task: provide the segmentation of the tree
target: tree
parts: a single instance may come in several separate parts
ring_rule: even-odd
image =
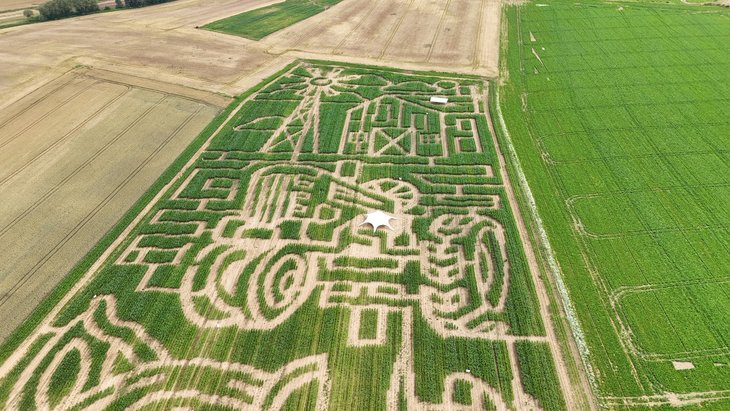
[[[145,5],[144,1],[142,0],[125,0],[125,3],[127,7],[134,8],[141,7]]]
[[[23,12],[23,15],[27,18],[31,18],[34,14],[33,10],[29,9],[25,9]]]
[[[88,13],[98,12],[99,10],[98,4],[96,0],[71,0],[75,13],[79,15],[90,14]]]
[[[40,6],[39,11],[43,19],[52,20],[59,19],[71,16],[73,13],[73,6],[69,0],[51,0]]]
[[[124,4],[122,0],[115,0],[115,8],[119,9],[124,7]]]

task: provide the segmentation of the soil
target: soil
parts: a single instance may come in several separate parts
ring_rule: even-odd
[[[0,113],[0,186],[4,200],[0,203],[0,238],[5,245],[0,252],[0,317],[4,319],[0,332],[0,339],[5,338],[33,309],[74,265],[105,233],[214,116],[219,108],[173,94],[104,80],[82,70],[64,75],[8,107]]]
[[[231,96],[240,94],[252,84],[252,79],[297,57],[331,58],[342,55],[353,61],[416,69],[442,69],[496,77],[500,13],[499,2],[492,0],[453,0],[447,3],[424,0],[373,1],[346,0],[322,13],[256,42],[247,39],[195,28],[220,18],[272,3],[264,0],[245,2],[234,0],[181,0],[156,6],[133,10],[126,10],[11,28],[0,31],[0,92],[5,98],[0,107],[21,97],[35,88],[80,64]],[[474,10],[457,18],[455,10]]]

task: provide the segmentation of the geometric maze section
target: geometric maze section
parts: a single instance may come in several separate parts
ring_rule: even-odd
[[[250,96],[189,165],[96,272],[87,273],[87,284],[23,343],[0,368],[2,405],[9,408],[86,408],[341,409],[561,409],[563,405],[530,273],[507,199],[486,113],[486,84],[479,79],[437,77],[363,68],[300,63]],[[394,217],[387,228],[362,225],[366,214],[379,211]],[[431,96],[448,97],[447,105],[430,104]],[[544,378],[555,386],[540,385],[530,378]]]

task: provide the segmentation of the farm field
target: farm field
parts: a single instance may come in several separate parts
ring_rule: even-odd
[[[238,99],[215,119],[143,198],[62,283],[68,290],[43,303],[38,311],[0,347],[0,409],[28,409],[36,407],[82,408],[351,409],[571,409],[571,397],[560,392],[570,388],[531,247],[522,245],[523,232],[501,151],[493,137],[487,102],[489,84],[479,77],[458,77],[308,61],[293,64]],[[387,214],[392,229],[363,224],[376,211]],[[428,99],[434,95],[449,96],[447,105],[432,105]]]
[[[271,35],[260,42],[272,52],[280,53],[292,50],[341,59],[351,62],[382,64],[412,69],[423,68],[450,72],[454,71],[496,77],[498,68],[501,3],[495,0],[455,0],[443,2],[423,0],[346,0],[340,6],[334,7],[299,24]]]
[[[558,1],[546,5],[530,4],[508,7],[508,49],[503,63],[510,74],[500,92],[501,112],[555,254],[580,325],[573,330],[587,351],[588,371],[601,404],[611,407],[680,406],[726,409],[730,408],[730,270],[730,207],[730,21],[730,11],[718,7],[629,3],[585,4]]]
[[[287,0],[282,2],[249,11],[207,24],[203,27],[211,30],[236,35],[257,41],[270,34],[322,12],[343,0]]]
[[[0,340],[4,340],[32,311],[83,256],[125,212],[217,113],[218,107],[171,93],[104,79],[98,71],[76,70],[48,83],[0,113],[0,236],[3,246],[0,250],[0,315],[3,320],[0,330]]]
[[[0,0],[0,11],[18,10],[21,9],[35,7],[43,3],[42,1],[34,0]]]
[[[115,71],[230,96],[238,95],[296,58],[332,59],[364,64],[373,64],[412,70],[435,70],[496,77],[499,50],[500,4],[497,0],[455,0],[436,4],[425,0],[345,0],[340,4],[258,41],[195,28],[223,18],[267,6],[269,0],[177,0],[152,7],[97,14],[67,20],[3,29],[0,40],[0,95],[4,96],[0,109],[43,83],[79,65]],[[454,14],[460,10],[466,11],[459,20]],[[27,47],[33,47],[33,53],[27,53]]]

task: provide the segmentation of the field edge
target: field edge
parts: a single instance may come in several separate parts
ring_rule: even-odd
[[[299,61],[293,61],[266,78],[237,97],[207,125],[160,176],[124,214],[122,218],[114,225],[107,232],[102,238],[74,267],[43,300],[22,323],[0,345],[0,364],[4,363],[13,351],[31,334],[50,311],[72,288],[75,283],[82,278],[89,268],[101,255],[121,234],[133,221],[138,214],[147,206],[167,183],[184,168],[186,164],[217,128],[224,123],[232,111],[245,99],[296,65]]]
[[[530,187],[522,168],[519,157],[510,137],[510,127],[502,115],[501,104],[503,93],[511,84],[508,68],[509,48],[511,35],[519,34],[519,29],[511,28],[508,13],[510,7],[518,9],[519,5],[502,7],[499,67],[499,80],[493,80],[489,92],[488,101],[489,107],[488,114],[493,127],[494,135],[500,145],[507,170],[507,178],[512,184],[520,216],[526,226],[529,238],[522,240],[529,243],[539,264],[539,277],[546,289],[549,300],[549,317],[554,328],[562,356],[563,364],[568,373],[572,391],[563,395],[572,397],[574,403],[582,409],[599,409],[598,390],[595,381],[584,335],[562,275],[558,260],[551,245]]]

